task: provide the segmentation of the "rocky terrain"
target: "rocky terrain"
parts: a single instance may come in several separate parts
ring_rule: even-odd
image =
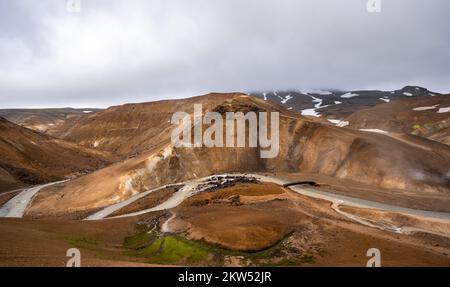
[[[275,183],[249,182],[195,193],[174,208],[144,213],[140,215],[90,221],[0,219],[0,266],[63,266],[65,262],[65,251],[71,247],[78,247],[83,254],[82,261],[83,266],[158,266],[174,265],[207,266],[365,266],[367,250],[376,246],[382,253],[384,266],[448,266],[450,260],[448,249],[449,223],[436,220],[383,212],[374,212],[369,209],[343,207],[341,213],[335,212],[326,201],[300,195]],[[345,215],[353,215],[375,222],[377,228],[360,223]],[[406,233],[389,231],[391,226],[402,226]],[[159,205],[153,197],[146,200],[146,207]]]
[[[171,118],[173,113],[180,111],[190,111],[193,107],[194,103],[201,104],[207,109],[217,105],[228,99],[240,93],[220,94],[212,94],[208,97],[196,97],[182,100],[162,101],[134,104],[129,104],[111,107],[101,112],[87,115],[83,117],[70,119],[63,124],[48,131],[48,133],[56,137],[73,142],[91,148],[112,152],[123,157],[131,157],[153,148],[170,140]]]
[[[440,94],[418,86],[405,86],[404,88],[392,91],[366,90],[349,91],[329,90],[303,90],[256,92],[249,93],[254,96],[282,105],[288,109],[302,114],[306,116],[331,118],[342,119],[357,111],[376,106],[380,104],[394,100],[419,97],[432,97]]]
[[[356,129],[369,129],[383,131],[391,133],[398,133],[411,134],[437,141],[446,144],[450,144],[450,95],[440,95],[442,96],[400,99],[356,112],[344,119],[349,123],[348,127]]]
[[[260,159],[258,148],[174,148],[170,142],[170,113],[161,112],[162,108],[158,109],[149,108],[146,118],[160,117],[159,125],[154,126],[148,133],[140,134],[138,127],[126,131],[127,137],[119,137],[109,129],[103,129],[102,139],[106,145],[98,145],[96,149],[109,151],[115,145],[121,156],[130,158],[69,182],[43,189],[36,198],[28,213],[66,214],[68,210],[75,212],[94,210],[126,199],[138,193],[162,185],[224,172],[308,172],[331,177],[337,179],[347,179],[384,189],[409,191],[410,193],[449,194],[449,184],[450,148],[446,145],[434,142],[426,142],[414,143],[381,134],[337,127],[309,120],[270,102],[240,94],[225,94],[220,101],[215,93],[204,97],[177,103],[185,110],[192,112],[192,105],[194,101],[211,102],[204,108],[223,112],[230,111],[281,111],[280,124],[280,153],[275,159]],[[99,139],[95,135],[100,134],[92,132],[98,126],[107,126],[124,124],[120,115],[116,121],[109,117],[110,109],[90,117],[86,125],[76,130],[87,131],[81,134],[79,140],[71,139],[87,146]],[[143,104],[143,107],[128,105],[113,108],[117,115],[129,114],[152,104]],[[167,102],[166,106],[172,108],[176,103]],[[70,135],[75,137],[76,133],[73,129]]]
[[[279,91],[259,93],[251,93],[251,95],[282,105],[291,111],[295,111],[316,121],[359,130],[382,133],[392,133],[411,134],[448,144],[450,113],[449,115],[450,96],[440,94],[421,87],[413,86],[407,86],[401,89],[392,91],[338,91],[334,90],[328,91],[319,90],[291,91]]]
[[[309,96],[323,96],[322,101],[341,98],[344,112],[331,109],[319,117],[286,106],[292,99],[286,95],[281,102],[272,102],[267,94],[257,98],[242,93],[210,94],[187,99],[123,105],[66,119],[63,123],[50,127],[44,134],[16,125],[2,118],[0,127],[1,179],[5,190],[12,190],[0,196],[0,214],[19,214],[22,219],[0,219],[0,265],[40,265],[59,266],[62,262],[58,254],[68,246],[82,248],[88,266],[136,266],[144,264],[210,266],[365,266],[367,249],[376,246],[382,250],[385,266],[446,266],[450,263],[448,239],[450,235],[450,148],[446,143],[446,114],[447,97],[416,87],[407,87],[393,93],[380,95],[384,100],[373,101],[373,96],[350,96],[343,92],[303,94],[297,98],[307,97],[310,105],[320,101]],[[260,158],[260,147],[195,148],[176,147],[171,144],[171,132],[175,128],[170,121],[174,112],[182,111],[193,114],[195,104],[202,103],[204,112],[213,111],[223,115],[227,112],[279,112],[280,151],[275,158]],[[24,186],[56,181],[65,178],[70,180],[22,191],[14,189]],[[28,198],[29,202],[20,202],[23,209],[18,212],[13,204],[19,198]],[[344,126],[328,121],[338,116],[349,123]],[[22,240],[15,242],[10,239],[21,235]],[[38,256],[29,256],[31,247]],[[33,241],[37,234],[44,235]]]
[[[46,133],[50,129],[54,128],[62,124],[69,119],[77,118],[87,114],[94,113],[101,110],[99,109],[93,109],[89,108],[85,109],[61,108],[56,108],[52,109],[0,109],[0,116],[10,121],[27,128]]]
[[[79,146],[73,143],[58,139],[52,137],[17,125],[10,122],[3,118],[0,119],[0,192],[14,189],[28,185],[34,185],[78,176],[106,166],[111,162],[111,155],[105,152],[93,150]]]

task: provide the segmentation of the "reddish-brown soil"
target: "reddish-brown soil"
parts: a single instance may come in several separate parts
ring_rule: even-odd
[[[113,217],[122,215],[136,212],[152,208],[162,203],[170,198],[178,189],[173,187],[169,187],[161,190],[155,191],[144,197],[112,213],[109,217]]]
[[[447,180],[450,163],[450,147],[433,141],[414,143],[379,134],[364,132],[312,122],[265,101],[240,94],[227,94],[218,96],[214,95],[174,102],[157,102],[158,105],[166,105],[166,109],[154,109],[152,104],[134,105],[127,105],[96,113],[92,120],[106,130],[110,124],[121,126],[122,121],[115,122],[112,114],[126,115],[144,108],[149,118],[160,117],[161,124],[146,135],[146,140],[129,139],[129,133],[126,139],[105,133],[108,140],[112,139],[111,145],[119,147],[125,155],[136,150],[137,156],[62,185],[53,186],[58,192],[44,188],[30,207],[30,212],[36,212],[54,214],[65,214],[68,210],[83,211],[101,208],[126,199],[136,193],[163,185],[224,172],[260,172],[291,173],[306,172],[341,180],[350,180],[384,190],[401,190],[418,199],[428,197],[427,202],[440,198],[448,201],[450,184]],[[193,103],[209,102],[207,107],[221,113],[232,111],[277,111],[281,113],[280,122],[280,151],[278,157],[271,159],[261,159],[259,148],[173,148],[170,143],[170,129],[164,128],[174,108],[169,103],[177,103],[177,109],[192,111]],[[87,122],[79,129],[86,132],[81,138],[92,138],[91,131],[96,129]],[[216,105],[221,98],[221,104]]]
[[[69,142],[51,137],[22,127],[0,118],[0,187],[5,186],[5,182],[11,181],[11,178],[15,180],[17,185],[24,184],[36,184],[60,180],[66,177],[74,177],[103,167],[110,163],[110,155],[105,152],[88,149]]]
[[[62,124],[67,120],[93,114],[100,109],[91,109],[55,108],[51,108],[49,109],[6,109],[0,110],[0,116],[21,126],[41,132],[45,132],[50,129],[55,129],[55,127]]]
[[[390,132],[399,133],[411,133],[447,144],[450,144],[450,113],[438,113],[440,108],[450,107],[450,95],[441,95],[432,97],[421,97],[396,100],[369,108],[358,111],[349,116],[344,120],[349,121],[349,127],[357,129],[379,129]],[[415,108],[430,107],[430,109],[418,110],[414,110]]]
[[[6,219],[0,219],[0,266],[56,266],[63,267],[69,259],[66,255],[67,249],[75,247],[81,250],[81,266],[138,266],[140,262],[134,263],[121,251],[121,246],[125,237],[134,233],[136,218],[118,220],[109,220],[98,222],[76,221],[62,221]]]
[[[69,121],[52,132],[74,143],[43,135],[1,120],[0,159],[1,184],[11,184],[11,178],[31,184],[59,179],[68,176],[78,177],[70,181],[42,189],[34,199],[23,220],[0,220],[0,265],[36,265],[59,266],[65,262],[65,252],[71,245],[82,248],[85,265],[121,265],[145,262],[143,258],[131,258],[123,253],[122,242],[128,236],[136,233],[136,224],[151,220],[162,227],[171,214],[176,216],[166,224],[177,235],[218,247],[245,252],[276,250],[269,258],[259,259],[251,264],[287,264],[321,266],[365,266],[367,249],[375,247],[381,250],[384,266],[450,266],[447,239],[437,234],[419,233],[400,235],[365,226],[335,212],[328,202],[309,198],[272,184],[245,184],[195,195],[173,210],[118,220],[112,219],[97,222],[71,221],[66,219],[80,219],[100,209],[128,198],[140,192],[162,185],[224,172],[265,172],[294,181],[311,179],[327,191],[408,207],[449,212],[450,183],[447,179],[450,162],[450,146],[411,136],[389,136],[336,127],[308,120],[267,102],[240,94],[214,94],[181,101],[168,101],[120,106]],[[192,111],[194,103],[203,103],[205,109],[223,113],[231,111],[280,111],[280,153],[275,159],[261,159],[259,148],[173,148],[170,143],[170,117],[174,111]],[[424,219],[405,219],[395,215],[344,209],[380,221],[415,225],[421,228],[428,228],[434,224]],[[153,207],[168,198],[174,191],[165,190],[144,198],[119,211],[117,215]],[[78,176],[107,164],[113,159],[116,163],[87,175]],[[110,153],[117,153],[123,161],[118,161]],[[29,220],[33,218],[43,218],[48,220]],[[439,225],[439,232],[446,229]]]
[[[250,259],[240,260],[244,253],[238,256],[227,256],[225,265],[263,265],[339,266],[365,266],[368,259],[365,254],[369,248],[379,248],[382,256],[382,266],[450,266],[449,244],[440,236],[422,233],[406,235],[392,233],[361,225],[333,211],[328,202],[299,195],[286,189],[268,184],[245,184],[196,195],[187,203],[170,211],[177,216],[168,223],[173,231],[190,239],[228,249],[245,251],[267,250],[267,256],[259,259],[251,259],[252,253],[248,253]],[[144,223],[151,227],[150,222],[159,222],[160,226],[170,215],[163,212],[157,212],[136,217],[98,221],[34,220],[0,219],[0,266],[64,266],[68,258],[64,255],[69,247],[81,248],[83,266],[141,266],[147,258],[131,257],[122,246],[125,238],[136,233],[136,223]],[[385,220],[381,216],[364,209],[360,215],[371,216],[380,220]],[[239,203],[225,200],[239,195]],[[427,224],[421,220],[422,228]],[[212,200],[217,192],[216,200]],[[407,223],[414,224],[413,220]],[[214,256],[208,260],[214,260]]]
[[[103,111],[66,121],[66,123],[49,130],[49,134],[67,140],[80,144],[87,147],[94,148],[115,153],[124,157],[124,158],[131,157],[151,149],[170,139],[170,134],[171,126],[170,119],[175,112],[180,112],[185,111],[191,114],[194,104],[202,104],[204,109],[209,110],[223,102],[234,97],[241,95],[241,93],[212,93],[205,96],[182,99],[174,101],[168,100],[135,104],[128,104],[111,107]]]
[[[407,190],[379,188],[350,179],[336,179],[332,177],[311,173],[275,173],[276,176],[288,182],[309,181],[315,182],[321,186],[316,187],[317,188],[324,191],[378,202],[388,204],[422,210],[426,210],[442,212],[450,212],[450,199],[447,193],[438,193],[412,192]],[[273,174],[264,173],[269,176]]]
[[[236,186],[200,193],[193,197],[186,199],[181,205],[186,207],[191,206],[199,206],[217,203],[226,203],[227,201],[231,203],[239,204],[242,202],[246,202],[254,200],[272,198],[276,198],[277,195],[281,196],[285,192],[282,188],[277,185],[270,183],[263,184],[240,184]]]
[[[305,197],[279,187],[263,184],[258,186],[254,185],[244,185],[224,189],[217,197],[212,193],[205,193],[194,196],[172,212],[177,216],[168,223],[175,232],[180,232],[191,239],[199,240],[228,249],[252,251],[267,249],[280,242],[282,248],[271,262],[279,256],[280,262],[289,258],[301,265],[322,266],[364,266],[368,259],[365,254],[369,248],[379,248],[382,253],[384,266],[446,266],[450,264],[449,246],[443,245],[444,237],[427,234],[401,235],[364,226],[354,222],[334,212],[328,202]],[[255,197],[259,200],[241,201],[238,206],[234,202],[212,201],[214,196],[221,199],[237,195],[241,198]],[[295,261],[301,254],[315,259],[311,263]],[[258,192],[265,189],[262,193],[258,197]]]

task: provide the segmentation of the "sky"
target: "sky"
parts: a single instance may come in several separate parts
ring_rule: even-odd
[[[366,6],[368,0],[115,0],[80,0],[80,10],[66,4],[68,0],[0,0],[0,108],[81,107],[105,107],[124,103],[188,97],[213,92],[288,90],[295,89],[340,89],[345,90],[374,89],[393,90],[408,85],[422,86],[436,92],[450,92],[450,0],[381,0],[381,12],[369,13]]]

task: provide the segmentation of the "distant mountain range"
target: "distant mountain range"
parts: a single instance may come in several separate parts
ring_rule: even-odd
[[[50,132],[54,136],[82,147],[115,154],[120,160],[110,166],[60,185],[40,191],[29,210],[30,216],[68,216],[73,212],[87,214],[105,206],[124,200],[135,194],[162,185],[225,172],[265,172],[288,173],[307,172],[329,177],[336,181],[350,180],[382,189],[405,189],[420,196],[424,190],[446,192],[449,187],[446,183],[450,154],[449,146],[432,141],[418,142],[414,136],[407,135],[402,137],[388,136],[356,129],[340,128],[326,120],[317,121],[315,117],[304,117],[270,101],[241,94],[213,94],[186,99],[115,106],[96,113],[90,113],[77,118],[70,119]],[[205,110],[223,113],[227,111],[278,111],[280,115],[280,152],[277,158],[266,160],[260,158],[258,148],[176,148],[171,145],[170,134],[174,127],[169,122],[174,112],[183,111],[193,113],[193,104],[202,104]],[[413,176],[420,173],[420,178]]]
[[[279,91],[253,92],[249,94],[284,106],[289,110],[298,112],[305,116],[326,117],[333,116],[338,119],[342,119],[359,110],[378,105],[387,102],[398,99],[422,96],[435,96],[441,94],[432,92],[425,88],[414,86],[407,86],[401,89],[393,91],[366,90],[348,91],[326,90],[301,90]]]
[[[66,178],[75,177],[105,166],[112,162],[108,159],[109,154],[105,152],[88,148],[22,127],[0,117],[0,191],[8,190],[30,185],[60,180]]]
[[[70,118],[78,117],[86,114],[96,112],[102,109],[96,109],[88,108],[84,109],[64,108],[46,108],[44,109],[0,109],[0,117],[6,118],[10,121],[20,125],[37,131],[46,132],[48,129],[53,128],[61,124],[66,120]]]
[[[7,116],[17,124],[0,117],[0,241],[0,264],[5,266],[21,264],[38,265],[42,263],[58,265],[68,246],[83,247],[83,260],[107,258],[108,262],[99,263],[121,266],[125,262],[202,266],[208,266],[313,265],[334,264],[364,266],[368,249],[373,246],[397,252],[388,254],[401,266],[407,264],[448,266],[450,202],[450,147],[449,143],[450,98],[419,87],[406,87],[394,92],[366,91],[339,92],[335,91],[272,92],[249,95],[241,93],[213,93],[192,98],[120,105],[101,110],[83,109],[6,111]],[[261,147],[178,147],[172,143],[171,134],[178,127],[170,123],[174,112],[184,112],[193,117],[195,104],[201,104],[204,112],[214,112],[223,117],[229,112],[277,112],[279,116],[279,154],[273,158],[261,158]],[[53,254],[56,263],[48,263],[49,251]],[[236,139],[238,130],[234,129],[229,136]],[[1,216],[23,218],[12,221]],[[413,256],[405,257],[413,248]]]
[[[250,93],[250,95],[284,106],[288,110],[299,113],[315,121],[332,124],[339,126],[371,132],[411,134],[450,145],[450,95],[445,95],[417,86],[407,86],[401,89],[392,91],[364,90],[353,91],[321,90],[284,91],[256,92]]]

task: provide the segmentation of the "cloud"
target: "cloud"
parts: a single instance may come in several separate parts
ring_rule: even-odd
[[[450,92],[450,79],[449,22],[446,12],[450,10],[450,2],[443,0],[420,1],[402,0],[382,1],[382,13],[367,13],[365,0],[334,1],[330,0],[245,0],[191,0],[130,0],[124,1],[82,0],[82,13],[67,13],[64,0],[22,0],[0,2],[0,94],[2,107],[89,106],[105,106],[122,103],[191,96],[212,91],[243,91],[297,88],[327,88],[356,89],[371,88],[394,89],[409,84],[421,85],[442,92]]]

